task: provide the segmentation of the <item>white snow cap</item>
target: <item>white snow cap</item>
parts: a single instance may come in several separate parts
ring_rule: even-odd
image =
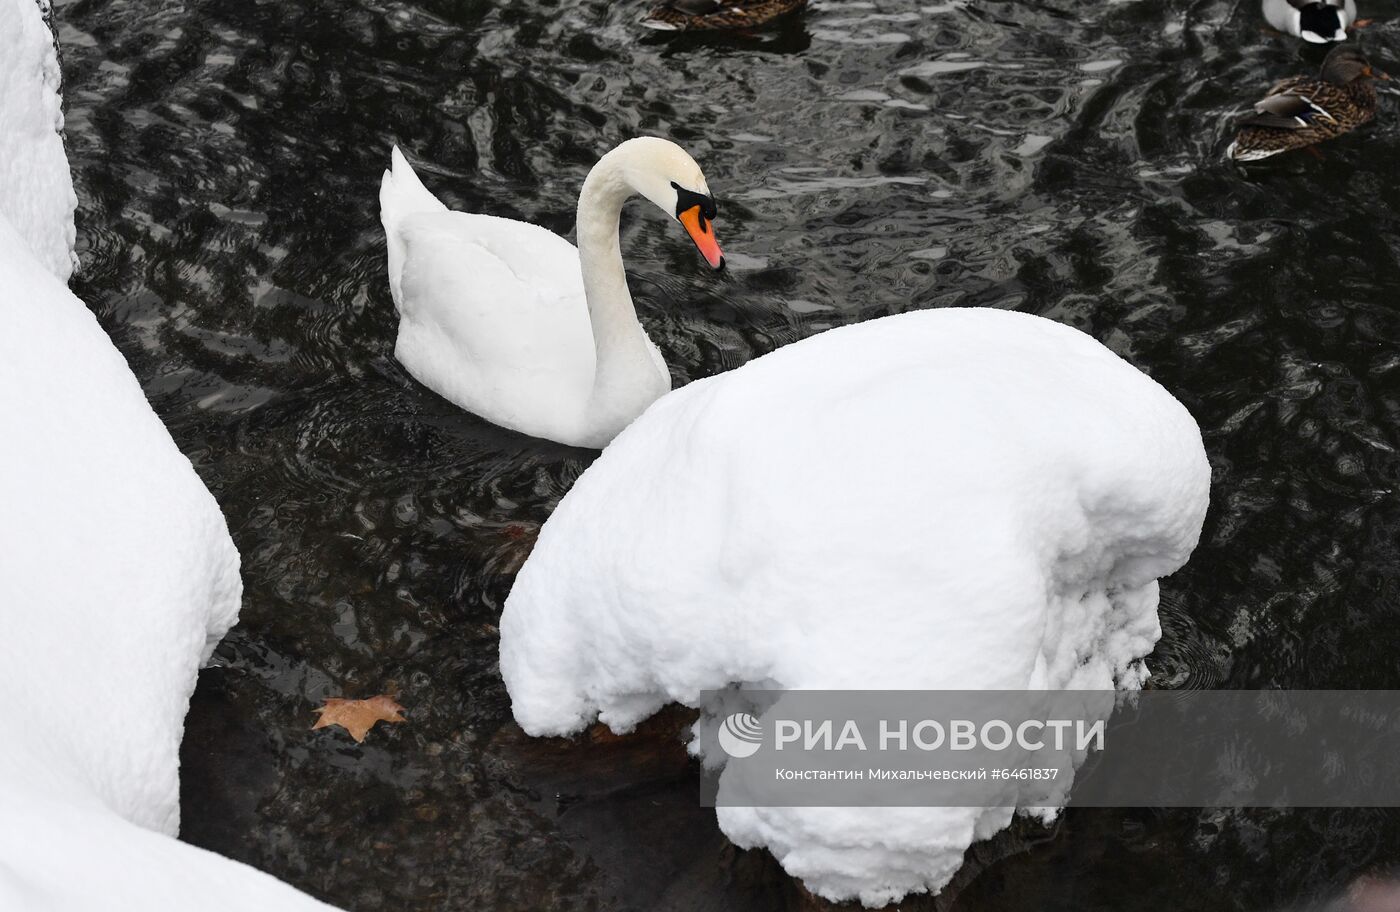
[[[0,909],[34,912],[186,912],[190,910],[325,910],[326,906],[247,866],[178,842],[178,748],[198,669],[237,617],[241,599],[238,556],[218,506],[148,404],[136,379],[86,307],[34,257],[14,227],[0,217],[0,421],[0,638],[0,704],[7,708],[0,774]]]
[[[4,114],[0,135],[0,215],[7,217],[39,262],[62,281],[68,280],[76,262],[74,214],[77,202],[60,132],[64,124],[59,92],[61,77],[53,37],[42,19],[49,0],[40,5],[34,0],[0,0],[0,114]]]
[[[314,912],[331,908],[258,871],[173,839],[179,824],[178,751],[196,672],[237,617],[241,599],[239,559],[221,511],[148,403],[134,375],[86,307],[64,286],[73,266],[75,197],[60,136],[57,59],[43,16],[48,0],[0,0],[0,291],[0,658],[0,705],[6,709],[0,759],[0,909],[30,912],[244,912]]]
[[[236,619],[241,597],[239,559],[219,508],[146,401],[138,382],[86,307],[32,255],[17,231],[0,217],[0,416],[6,431],[0,439],[0,704],[8,709],[0,761],[0,902],[0,908],[44,912],[186,912],[191,909],[311,910],[328,908],[258,871],[171,839],[178,829],[178,747],[198,668]]]
[[[701,691],[735,685],[798,689],[1136,689],[1145,675],[1141,661],[1159,638],[1157,578],[1180,568],[1197,543],[1207,505],[1210,472],[1197,425],[1183,406],[1152,380],[1082,332],[1035,316],[988,309],[946,309],[905,314],[829,331],[665,396],[612,443],[562,500],[517,579],[501,621],[501,667],[519,724],[532,735],[571,734],[597,719],[624,731],[670,701],[699,706]],[[813,891],[831,900],[858,898],[871,907],[947,884],[968,846],[1008,825],[1010,808],[726,808],[717,811],[721,829],[740,847],[765,846]],[[704,748],[722,707],[704,706],[693,749],[711,766],[725,761]]]

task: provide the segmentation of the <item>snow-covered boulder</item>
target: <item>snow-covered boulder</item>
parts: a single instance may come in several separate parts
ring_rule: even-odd
[[[63,120],[59,90],[61,78],[54,39],[44,21],[50,0],[0,0],[0,118],[0,214],[7,217],[39,262],[62,281],[68,280],[76,261],[73,254],[75,231],[73,215],[77,202],[61,136]]]
[[[6,220],[0,221],[0,396],[0,505],[0,701],[15,708],[6,725],[9,738],[20,723],[23,751],[34,753],[43,767],[80,778],[107,807],[134,823],[168,834],[178,831],[178,746],[197,671],[238,615],[241,593],[239,558],[217,504],[151,408],[130,369],[87,308],[34,258]]]
[[[501,667],[519,724],[533,735],[567,735],[598,719],[622,731],[673,700],[703,709],[693,748],[703,756],[720,707],[700,705],[701,691],[733,685],[793,689],[1132,689],[1143,681],[1142,659],[1159,638],[1157,578],[1180,568],[1198,541],[1208,499],[1209,470],[1198,427],[1185,409],[1160,386],[1082,332],[1037,317],[986,309],[948,309],[905,314],[829,331],[663,397],[609,446],[557,507],[515,583],[501,622]],[[737,845],[768,847],[786,868],[822,896],[877,905],[946,884],[970,845],[1009,824],[1010,808],[719,808],[719,825]]]
[[[198,669],[237,617],[241,596],[238,556],[218,506],[148,404],[135,377],[89,311],[64,285],[73,268],[75,198],[60,135],[59,74],[52,36],[44,22],[47,0],[0,0],[0,429],[0,705],[6,708],[0,752],[0,909],[30,912],[188,912],[193,909],[310,912],[329,908],[263,873],[174,840],[179,825],[178,754],[184,720]]]
[[[241,595],[239,559],[218,506],[151,409],[130,369],[84,305],[35,257],[17,231],[0,214],[0,505],[0,704],[7,708],[0,759],[0,908],[34,912],[187,912],[191,910],[324,910],[328,907],[251,868],[178,842],[178,750],[198,669],[238,615]]]
[[[19,787],[0,789],[0,908],[9,912],[275,912],[336,912],[333,908],[253,868],[130,823],[106,809],[83,802],[76,792],[59,799]]]

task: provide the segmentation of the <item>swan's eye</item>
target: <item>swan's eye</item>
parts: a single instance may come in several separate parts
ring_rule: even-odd
[[[676,217],[680,218],[681,214],[694,208],[698,207],[702,218],[702,228],[704,220],[713,220],[717,215],[717,207],[713,197],[689,190],[672,181],[671,185],[677,192]]]

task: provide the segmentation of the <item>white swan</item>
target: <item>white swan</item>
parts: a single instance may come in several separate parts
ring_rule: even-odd
[[[379,193],[391,289],[400,318],[395,356],[416,379],[453,403],[496,424],[531,435],[578,446],[602,447],[671,387],[669,370],[638,320],[628,288],[620,250],[619,221],[622,205],[637,193],[679,220],[713,269],[724,263],[711,223],[717,211],[701,169],[682,148],[659,138],[637,138],[620,144],[596,163],[584,183],[577,206],[578,248],[542,227],[510,219],[450,211],[427,190],[396,147]]]

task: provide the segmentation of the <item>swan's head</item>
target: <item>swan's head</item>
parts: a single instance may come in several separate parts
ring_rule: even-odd
[[[716,270],[724,266],[724,258],[718,243],[713,224],[718,211],[700,166],[679,145],[660,138],[642,137],[624,142],[605,157],[615,159],[625,181],[631,188],[680,222],[710,266]]]

